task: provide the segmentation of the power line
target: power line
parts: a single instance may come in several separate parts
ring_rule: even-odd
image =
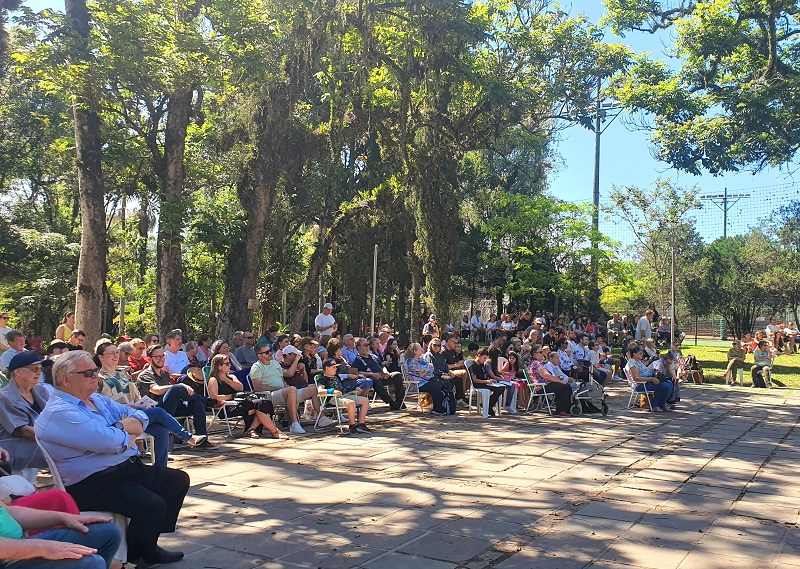
[[[727,237],[727,229],[728,211],[731,208],[742,199],[750,198],[750,194],[729,194],[726,186],[723,194],[711,194],[700,196],[700,200],[709,201],[718,207],[723,213],[723,238]]]

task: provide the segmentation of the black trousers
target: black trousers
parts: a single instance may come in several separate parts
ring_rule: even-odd
[[[175,532],[177,519],[189,486],[189,475],[180,470],[145,465],[138,458],[128,459],[116,466],[94,474],[75,484],[66,487],[66,491],[75,499],[80,510],[108,511],[124,515],[130,519],[127,530],[128,560],[132,561],[155,551],[159,534]]]
[[[402,373],[398,372],[392,372],[387,380],[373,379],[373,387],[381,400],[390,405],[391,408],[396,409],[400,407],[404,400],[405,396],[405,389],[403,384]],[[392,399],[387,390],[383,382],[391,383],[394,386],[395,400]]]
[[[543,388],[546,393],[553,393],[555,402],[556,409],[555,412],[558,413],[564,412],[568,413],[570,409],[573,389],[569,384],[554,382],[550,382]]]

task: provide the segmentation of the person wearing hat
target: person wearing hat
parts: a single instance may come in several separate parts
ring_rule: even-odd
[[[37,445],[34,434],[34,422],[44,408],[50,396],[49,390],[39,382],[43,360],[35,351],[25,351],[17,354],[12,358],[9,364],[10,381],[7,387],[0,392],[0,439],[12,456],[12,469],[17,470],[28,468],[46,468],[46,462]]]
[[[315,319],[315,327],[316,333],[320,338],[320,342],[323,343],[330,338],[337,329],[337,325],[334,316],[332,315],[333,305],[330,303],[325,303],[321,312]]]
[[[344,403],[346,407],[349,425],[349,432],[354,435],[360,432],[370,432],[371,430],[366,424],[366,418],[369,406],[369,400],[364,396],[346,393],[337,372],[339,363],[333,358],[328,358],[323,361],[323,373],[316,376],[315,381],[318,386],[320,395],[327,395],[336,397],[338,401]],[[358,418],[356,421],[356,405],[359,405]]]
[[[436,316],[435,314],[431,314],[428,320],[425,324],[422,331],[422,336],[429,336],[432,338],[439,338],[440,331]]]

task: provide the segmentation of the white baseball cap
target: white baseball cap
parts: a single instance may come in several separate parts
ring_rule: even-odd
[[[328,309],[333,310],[333,305],[330,303],[325,303],[323,307],[324,308]]]
[[[284,356],[289,354],[293,354],[300,355],[303,353],[293,345],[289,345],[289,346],[284,347],[281,351]]]

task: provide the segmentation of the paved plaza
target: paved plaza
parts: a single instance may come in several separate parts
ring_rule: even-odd
[[[610,415],[559,419],[541,413],[485,419],[461,411],[454,417],[375,411],[372,434],[345,436],[315,434],[282,441],[211,437],[222,444],[216,453],[177,453],[173,464],[187,470],[193,480],[176,534],[161,544],[186,551],[186,558],[171,568],[405,568],[496,567],[500,569],[643,568],[672,569],[800,567],[800,485],[797,474],[800,465],[799,392],[694,385],[684,388],[680,412],[658,414],[626,409],[628,387],[614,386]]]

